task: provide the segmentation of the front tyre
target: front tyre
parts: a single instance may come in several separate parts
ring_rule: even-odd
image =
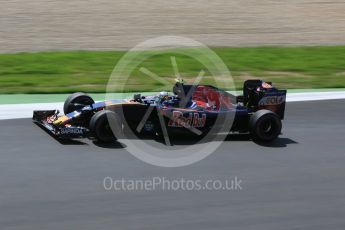
[[[256,141],[270,142],[277,138],[280,133],[281,133],[282,125],[281,121],[278,115],[273,112],[269,110],[259,110],[252,115],[249,122],[249,127],[252,138]]]
[[[116,113],[112,111],[108,110],[102,110],[93,115],[90,121],[89,128],[92,135],[94,137],[99,141],[105,143],[109,143],[114,141],[117,140],[116,135],[120,133],[122,129],[122,126],[120,122]],[[113,130],[112,127],[115,129],[117,130]],[[115,131],[115,136],[114,134]]]
[[[95,103],[93,99],[88,95],[84,93],[78,92],[70,95],[66,100],[63,107],[64,111],[64,114],[67,114],[79,109],[83,108],[84,106],[91,105]]]

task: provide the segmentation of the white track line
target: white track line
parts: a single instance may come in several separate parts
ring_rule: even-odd
[[[287,93],[287,101],[289,102],[308,101],[327,100],[338,99],[345,99],[345,92],[337,91],[333,92],[318,92],[298,93]]]
[[[11,119],[24,118],[28,118],[32,117],[33,110],[52,110],[57,109],[63,112],[63,103],[61,102],[59,103],[45,103],[23,104],[10,104],[0,105],[0,120]],[[345,92],[310,92],[306,93],[287,93],[287,102],[310,101],[324,100],[339,99],[345,99]]]
[[[33,110],[53,110],[57,109],[63,112],[63,103],[34,103],[32,104],[10,104],[0,105],[0,120],[9,119],[24,118],[28,118],[33,116]]]

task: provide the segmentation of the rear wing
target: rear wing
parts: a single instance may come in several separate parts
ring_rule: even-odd
[[[265,109],[270,110],[278,115],[280,119],[284,119],[286,99],[287,90],[279,90],[275,87],[267,88],[262,88],[263,81],[259,80],[248,80],[244,82],[243,92],[243,96],[241,99],[243,100],[243,104],[254,111],[256,111],[261,109]],[[265,82],[271,85],[273,84],[270,82]]]
[[[276,113],[280,118],[280,119],[284,119],[285,109],[286,101],[286,97],[287,91],[285,90],[276,90],[278,91],[270,92],[266,92],[259,101],[258,104],[258,110],[263,109],[271,110],[272,111]]]

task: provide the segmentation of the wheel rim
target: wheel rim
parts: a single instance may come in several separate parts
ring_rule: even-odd
[[[264,122],[262,125],[262,127],[261,127],[265,134],[268,134],[272,129],[272,122],[270,121],[266,122],[268,121]]]
[[[268,140],[273,139],[277,136],[279,135],[280,129],[279,131],[279,126],[274,118],[269,117],[265,119],[264,119],[261,121],[259,126],[257,127],[259,128],[258,132],[263,139],[267,139]]]

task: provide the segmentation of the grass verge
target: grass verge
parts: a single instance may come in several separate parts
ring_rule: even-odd
[[[14,54],[0,54],[0,94],[10,94],[27,93],[31,94],[44,93],[69,93],[77,91],[82,91],[92,93],[100,93],[105,92],[107,82],[115,65],[126,52],[120,51],[70,51],[65,52],[20,53]],[[258,78],[273,82],[281,88],[303,89],[308,88],[345,88],[345,46],[325,46],[323,47],[269,47],[247,48],[212,48],[225,63],[231,72],[237,89],[241,88],[244,80],[254,78]],[[159,76],[173,82],[174,74],[170,59],[171,54],[175,56],[182,77],[191,82],[203,68],[206,72],[202,83],[212,84],[213,80],[205,67],[195,60],[183,55],[177,55],[168,51],[144,51],[154,55],[138,66],[131,74],[130,79],[124,79],[119,84],[126,83],[125,91],[146,91],[155,90],[161,84],[140,71],[139,68],[144,67],[155,73]]]

